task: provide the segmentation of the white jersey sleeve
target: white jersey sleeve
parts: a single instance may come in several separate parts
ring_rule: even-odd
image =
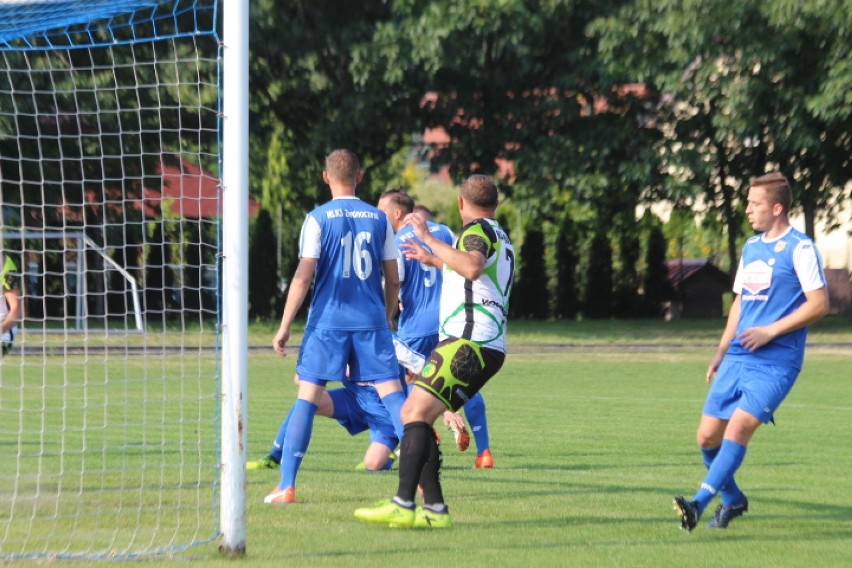
[[[802,241],[795,247],[793,255],[793,261],[794,269],[804,292],[807,292],[819,289],[826,285],[821,268],[822,263],[819,257],[819,253],[813,243],[809,241]]]
[[[400,254],[397,259],[397,265],[399,278],[400,282],[405,282],[406,278],[406,272],[405,261],[404,257]]]
[[[398,259],[400,255],[396,244],[394,232],[388,221],[383,250],[383,260],[391,260]]]
[[[320,258],[321,248],[321,229],[319,224],[313,216],[308,215],[303,223],[300,236],[299,255],[300,258]]]
[[[741,255],[739,262],[732,289],[734,293],[738,295],[742,293],[743,283],[743,261]]]

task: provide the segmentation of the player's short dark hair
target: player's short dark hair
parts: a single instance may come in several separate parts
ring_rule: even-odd
[[[462,184],[460,190],[461,196],[467,201],[478,207],[485,209],[493,209],[497,207],[498,201],[498,193],[496,185],[492,177],[480,174],[474,174],[467,178]]]
[[[360,161],[355,153],[346,149],[337,149],[328,154],[325,160],[325,170],[331,178],[341,182],[353,184],[357,183],[360,170]]]
[[[431,210],[425,205],[421,204],[416,204],[413,209],[413,212],[417,213],[421,213],[427,220],[433,220],[433,214]]]
[[[750,187],[764,189],[770,202],[774,204],[777,203],[781,205],[785,213],[790,211],[792,203],[792,190],[788,180],[784,175],[779,172],[772,172],[760,176],[749,178]]]
[[[379,199],[388,199],[405,213],[408,214],[414,210],[414,199],[401,187],[395,187],[383,192]]]

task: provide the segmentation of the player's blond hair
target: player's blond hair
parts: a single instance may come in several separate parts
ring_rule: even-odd
[[[360,161],[355,153],[346,149],[337,149],[328,154],[325,160],[325,170],[331,178],[342,183],[353,185],[357,184],[360,171]]]

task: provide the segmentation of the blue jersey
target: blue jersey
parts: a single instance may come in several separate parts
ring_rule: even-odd
[[[781,237],[769,240],[761,234],[749,239],[744,246],[734,286],[734,292],[740,294],[741,310],[736,332],[737,336],[749,328],[768,325],[790,314],[806,301],[805,293],[825,286],[825,278],[821,260],[812,240],[806,235],[790,227]],[[780,366],[800,368],[804,357],[807,328],[803,327],[778,337],[766,345],[750,353],[736,337],[732,340],[727,353],[733,356],[747,357],[755,361]]]
[[[382,261],[397,259],[398,253],[390,224],[386,216],[376,208],[354,197],[334,199],[310,212],[306,218],[301,231],[299,257],[317,259],[313,294],[307,324],[308,328],[344,330],[369,330],[388,328],[382,283]]]
[[[408,260],[402,254],[398,261],[400,280],[401,280],[400,297],[402,308],[399,318],[397,335],[405,342],[430,335],[437,335],[439,326],[440,299],[442,280],[442,271],[432,266],[422,264],[414,260]],[[429,221],[427,225],[432,235],[445,243],[452,245],[455,237],[447,226]],[[396,235],[396,242],[398,247],[412,239],[431,252],[417,237],[410,226],[406,226]]]

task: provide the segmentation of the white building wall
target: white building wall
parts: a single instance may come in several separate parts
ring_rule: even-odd
[[[852,271],[852,232],[852,200],[847,200],[843,208],[838,214],[839,228],[831,232],[826,232],[826,224],[822,222],[815,223],[815,239],[817,247],[823,258],[825,268],[836,269],[847,269]],[[797,229],[804,230],[805,224],[803,215],[797,214],[791,216],[791,222]]]

